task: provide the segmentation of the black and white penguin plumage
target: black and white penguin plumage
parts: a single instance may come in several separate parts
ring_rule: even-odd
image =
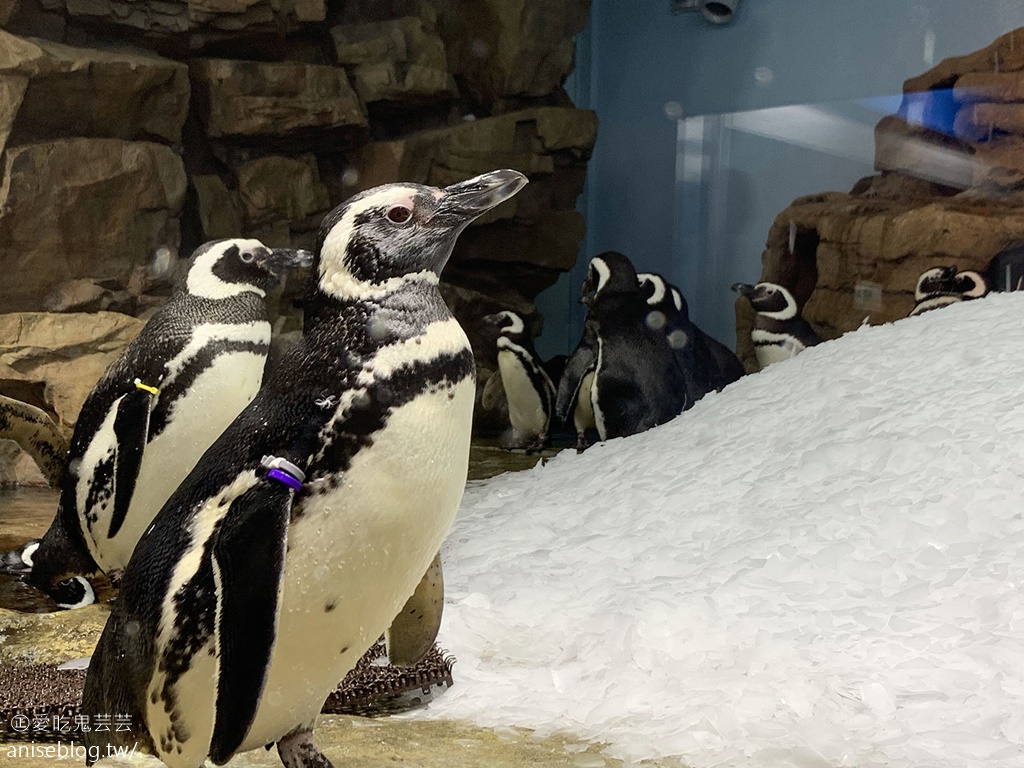
[[[528,453],[541,449],[548,443],[556,393],[552,382],[536,352],[532,338],[521,316],[511,310],[485,316],[484,321],[497,328],[497,360],[506,397],[512,433],[507,448],[525,448]]]
[[[312,261],[308,251],[272,250],[254,239],[231,239],[204,244],[191,256],[187,272],[170,297],[101,377],[83,404],[72,436],[56,517],[33,553],[28,582],[48,593],[61,608],[82,607],[96,598],[88,577],[99,572],[114,574],[126,566],[136,544],[160,508],[205,451],[255,395],[261,384],[271,333],[265,302],[266,292],[276,285],[284,269]]]
[[[983,277],[989,291],[994,292],[1010,292],[1024,290],[1024,244],[1016,242],[1010,244],[991,259],[982,272]]]
[[[689,318],[688,305],[680,290],[657,273],[639,273],[638,278],[643,293],[653,313],[647,317],[649,323],[660,324],[664,322],[664,332],[687,376],[690,397],[694,402],[710,391],[719,391],[742,376],[745,372],[740,361],[730,349],[707,334]]]
[[[592,321],[597,341],[597,352],[591,398],[597,431],[602,440],[639,433],[670,420],[689,407],[685,375],[662,329],[652,328],[648,320],[650,309],[640,288],[635,268],[625,255],[610,250],[593,258],[583,287],[584,301],[589,306],[588,321]]]
[[[807,321],[801,315],[796,300],[787,288],[774,283],[762,282],[755,285],[736,283],[731,289],[748,299],[756,314],[751,336],[758,362],[761,368],[797,355],[808,347],[819,344],[822,340]]]
[[[598,346],[596,324],[588,319],[584,327],[583,335],[565,363],[556,391],[555,412],[557,420],[566,425],[572,420],[577,436],[576,451],[581,452],[590,446],[586,434],[588,430],[596,430],[592,401],[592,392],[594,373],[597,361]]]
[[[427,572],[456,513],[466,482],[475,391],[475,364],[468,338],[441,298],[437,281],[460,232],[472,221],[516,193],[527,181],[521,173],[496,171],[441,189],[412,184],[392,184],[359,193],[331,212],[321,225],[304,311],[304,337],[286,353],[254,399],[207,452],[166,504],[135,550],[88,671],[81,713],[130,713],[135,732],[89,732],[88,746],[139,742],[172,768],[197,768],[208,758],[221,765],[236,753],[275,742],[287,768],[330,766],[313,741],[312,727],[328,694],[391,622]]]
[[[952,304],[983,297],[987,295],[989,291],[985,278],[977,272],[971,271],[960,272],[955,266],[939,266],[927,270],[920,275],[915,288],[915,305],[908,316],[914,316]]]

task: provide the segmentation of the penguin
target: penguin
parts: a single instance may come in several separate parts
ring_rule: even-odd
[[[495,327],[498,333],[496,342],[498,366],[507,401],[512,433],[506,448],[525,448],[528,454],[544,448],[548,443],[555,398],[555,388],[534,347],[531,334],[527,332],[523,318],[513,311],[504,311],[483,317],[484,322]]]
[[[580,454],[590,446],[586,434],[588,430],[596,430],[592,401],[592,392],[594,372],[596,367],[598,343],[595,324],[588,320],[584,326],[584,331],[578,343],[566,361],[556,392],[555,410],[556,420],[568,426],[571,417],[577,436],[576,450]]]
[[[159,509],[213,441],[254,397],[260,386],[271,335],[265,300],[285,269],[311,262],[312,255],[306,251],[272,250],[253,238],[209,242],[192,253],[186,273],[169,298],[101,377],[84,402],[71,439],[55,518],[34,550],[26,581],[50,595],[61,609],[82,607],[95,601],[95,592],[88,578],[101,572],[115,578],[128,562],[138,540]]]
[[[951,304],[986,296],[989,291],[986,279],[978,272],[970,271],[961,272],[954,266],[940,266],[926,270],[920,275],[915,290],[915,306],[907,316],[910,317]]]
[[[640,288],[635,268],[625,255],[609,250],[592,258],[583,288],[583,302],[588,305],[588,321],[592,321],[597,342],[597,353],[591,395],[595,424],[601,440],[636,434],[671,420],[690,406],[685,375],[662,329],[652,328],[648,321],[650,310]]]
[[[986,266],[982,273],[989,292],[1010,292],[1024,289],[1024,244],[1018,242],[1011,244],[993,257]]]
[[[131,558],[87,674],[81,711],[86,716],[110,712],[130,714],[134,732],[92,731],[84,736],[90,752],[137,742],[172,768],[197,768],[208,758],[221,765],[237,753],[274,743],[287,768],[328,768],[331,764],[315,744],[312,729],[325,699],[398,613],[434,559],[459,507],[467,476],[475,387],[475,362],[468,339],[439,292],[439,276],[462,229],[512,195],[527,182],[516,170],[495,171],[440,189],[412,184],[391,184],[358,193],[329,213],[320,227],[304,307],[304,333],[267,378],[258,394],[213,444],[160,511]]]
[[[695,402],[711,391],[720,391],[746,373],[739,360],[731,350],[707,334],[689,318],[688,305],[678,288],[656,273],[639,273],[638,278],[643,293],[652,311],[647,320],[659,324],[664,323],[664,332],[687,376],[691,402]]]
[[[808,347],[819,344],[822,340],[807,321],[802,316],[794,298],[788,289],[775,283],[761,282],[755,285],[737,283],[732,286],[732,290],[748,299],[757,313],[751,335],[760,368],[793,357]]]

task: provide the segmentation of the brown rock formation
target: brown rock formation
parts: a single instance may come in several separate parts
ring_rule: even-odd
[[[115,312],[57,314],[37,313],[20,313],[0,314],[0,393],[28,402],[56,415],[59,425],[69,436],[82,404],[94,385],[109,365],[138,333],[144,324],[142,320]]]
[[[296,64],[267,64],[258,62],[215,59],[194,59],[190,65],[198,113],[210,138],[278,137],[305,136],[319,132],[335,132],[341,129],[366,126],[366,119],[343,69],[336,67]]]
[[[7,310],[39,308],[41,297],[64,280],[81,277],[118,278],[126,283],[135,265],[147,264],[159,247],[176,250],[179,242],[178,223],[187,182],[181,159],[169,147],[147,142],[129,142],[113,139],[65,139],[9,149],[4,154],[4,176],[0,192],[0,268],[8,278],[0,282],[0,306]]]
[[[919,274],[934,266],[953,265],[962,270],[982,270],[996,254],[1024,240],[1024,89],[1024,43],[1024,29],[1006,34],[982,51],[944,61],[925,74],[907,81],[899,114],[883,118],[876,127],[875,167],[882,174],[859,181],[849,194],[829,193],[799,198],[778,215],[768,235],[761,278],[792,287],[805,316],[824,338],[833,338],[868,322],[875,324],[904,318],[914,306],[914,291]],[[745,300],[737,302],[738,349],[750,368],[755,367],[749,335],[753,315]],[[790,249],[790,230],[795,230],[795,247]],[[952,121],[939,115],[956,113]]]

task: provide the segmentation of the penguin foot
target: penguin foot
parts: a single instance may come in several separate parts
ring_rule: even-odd
[[[314,739],[312,728],[293,731],[277,743],[278,752],[285,768],[333,768],[331,761],[321,752]]]
[[[548,437],[546,433],[540,435],[531,443],[526,447],[525,452],[527,456],[543,450],[546,446],[548,442]]]
[[[577,442],[575,447],[577,454],[584,452],[590,445],[585,436],[582,432],[578,433],[578,437]]]

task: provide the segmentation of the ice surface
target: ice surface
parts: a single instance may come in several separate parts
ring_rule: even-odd
[[[580,456],[566,451],[543,467],[471,485],[444,553],[447,601],[441,640],[458,658],[456,686],[416,717],[459,717],[490,726],[526,727],[608,742],[607,755],[634,760],[672,755],[697,766],[869,766],[953,768],[1024,764],[1024,294],[1003,294],[848,334],[710,395],[673,422],[646,434],[599,444]]]

